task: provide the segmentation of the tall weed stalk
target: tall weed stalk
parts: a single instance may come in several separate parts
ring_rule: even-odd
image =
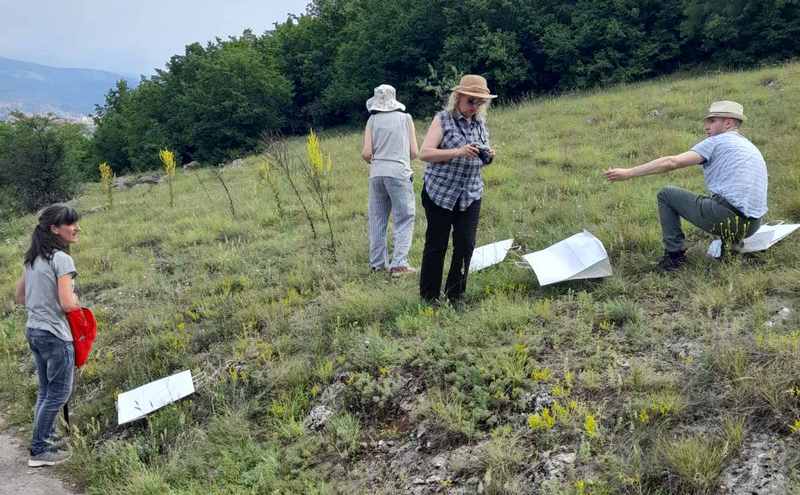
[[[228,201],[230,211],[233,219],[236,219],[236,215],[234,203],[228,187],[223,177],[224,169],[221,165],[218,169],[214,170],[214,174],[217,179],[221,184],[226,194]]]
[[[316,241],[318,237],[316,228],[308,206],[300,189],[295,172],[295,165],[287,142],[280,134],[268,133],[262,137],[266,155],[272,164],[274,163],[290,185],[290,187],[301,206],[311,229],[313,238]]]
[[[263,160],[258,169],[259,183],[267,185],[273,194],[276,202],[276,207],[280,218],[285,218],[285,214],[279,192],[272,172],[273,168],[267,156],[263,156]]]
[[[113,207],[113,186],[114,174],[112,169],[107,162],[104,162],[99,165],[99,170],[101,178],[101,182],[102,188],[105,193],[107,198],[108,206],[110,211]]]
[[[329,232],[329,251],[335,263],[336,260],[336,249],[334,231],[329,213],[330,206],[331,174],[333,168],[331,156],[323,157],[322,151],[318,137],[312,129],[307,137],[306,148],[306,155],[307,159],[306,166],[302,168],[306,173],[307,184],[312,195],[319,207],[328,226]]]
[[[170,207],[174,209],[174,199],[173,180],[175,175],[176,165],[175,157],[173,152],[165,149],[160,151],[159,155],[166,175],[169,189],[170,203]]]

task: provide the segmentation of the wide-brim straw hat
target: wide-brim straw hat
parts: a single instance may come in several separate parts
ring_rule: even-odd
[[[705,118],[717,117],[738,119],[743,122],[746,120],[743,109],[743,106],[737,102],[724,100],[724,101],[713,102],[709,108],[708,113]]]
[[[493,99],[498,97],[490,93],[486,79],[479,75],[473,75],[469,74],[463,76],[457,86],[453,88],[455,92],[469,96],[486,99]]]
[[[398,110],[405,111],[405,105],[399,102],[396,98],[396,91],[393,86],[386,84],[382,84],[374,89],[374,96],[370,98],[366,101],[366,107],[369,112],[377,111],[378,112],[388,112]]]

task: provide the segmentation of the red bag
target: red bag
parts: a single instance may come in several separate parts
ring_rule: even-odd
[[[65,313],[70,326],[75,353],[75,363],[76,367],[82,367],[87,360],[97,333],[97,329],[95,317],[90,309],[84,307]]]

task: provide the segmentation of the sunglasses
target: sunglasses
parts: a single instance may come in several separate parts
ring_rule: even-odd
[[[479,107],[485,104],[486,104],[487,100],[483,99],[475,98],[471,98],[471,97],[467,99],[467,103],[472,106],[477,107]]]

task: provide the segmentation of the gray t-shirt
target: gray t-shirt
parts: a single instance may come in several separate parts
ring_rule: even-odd
[[[404,179],[409,179],[412,174],[410,162],[410,145],[409,138],[411,122],[411,118],[409,114],[398,111],[375,113],[369,117],[366,127],[371,132],[373,155],[370,168],[370,178],[383,176]]]
[[[710,137],[695,145],[692,149],[704,159],[703,170],[706,186],[710,192],[721,196],[748,217],[761,218],[767,211],[768,174],[765,162],[759,150],[746,138],[734,130]]]
[[[55,251],[49,261],[40,256],[35,259],[32,266],[25,266],[25,299],[28,315],[26,327],[49,331],[62,340],[70,342],[73,340],[68,322],[65,314],[59,303],[57,279],[65,275],[71,275],[73,279],[78,275],[72,257],[63,251]]]

